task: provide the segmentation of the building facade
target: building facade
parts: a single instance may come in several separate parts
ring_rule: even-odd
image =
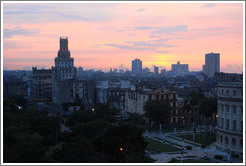
[[[159,73],[159,67],[155,66],[154,67],[154,74],[158,75]]]
[[[181,111],[178,109],[177,104],[178,100],[178,96],[177,92],[171,91],[164,89],[160,89],[162,90],[141,91],[130,91],[126,92],[125,97],[125,108],[126,112],[135,113],[139,113],[137,114],[144,115],[145,113],[144,106],[147,101],[160,101],[169,103],[171,110],[171,114],[169,118],[167,119],[165,123],[168,124],[182,124],[182,120],[180,114]],[[149,120],[147,119],[146,119],[147,121]]]
[[[52,70],[48,69],[49,70],[43,69],[38,69],[35,67],[33,67],[32,70],[32,76],[31,93],[31,99],[33,102],[38,101],[52,101]]]
[[[205,74],[209,77],[213,77],[216,72],[220,72],[220,54],[218,53],[212,53],[214,52],[206,54],[205,55],[205,68],[204,66]]]
[[[172,72],[177,76],[183,76],[188,73],[189,69],[188,64],[180,64],[179,60],[177,63],[178,64],[172,64]]]
[[[142,61],[140,59],[136,59],[132,61],[132,72],[135,74],[142,74]]]
[[[222,83],[218,83],[218,98],[217,102],[218,110],[217,135],[217,147],[222,150],[226,151],[230,150],[230,153],[236,153],[240,155],[242,155],[243,151],[243,86],[242,82],[226,82]]]

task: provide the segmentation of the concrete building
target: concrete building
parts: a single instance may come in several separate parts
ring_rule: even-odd
[[[230,154],[235,153],[239,154],[242,158],[243,152],[243,98],[243,86],[242,82],[226,82],[222,83],[218,83],[218,98],[217,102],[218,110],[217,136],[217,148],[227,152],[229,149],[230,153]]]
[[[31,93],[31,101],[35,102],[36,101],[52,101],[52,70],[48,69],[49,70],[44,69],[40,69],[40,70],[35,67],[33,67],[32,70],[32,76]]]
[[[130,88],[130,82],[128,81],[121,80],[120,82],[106,81],[102,81],[100,82],[98,87],[97,88],[97,102],[100,103],[106,104],[106,103],[110,104],[110,106],[114,107],[120,110],[121,111],[121,115],[125,115],[125,94]]]
[[[166,69],[162,69],[161,71],[161,75],[165,75],[166,73]]]
[[[57,105],[62,105],[60,104],[65,103],[72,102],[73,100],[71,93],[70,95],[71,90],[70,88],[73,79],[74,81],[77,77],[77,70],[74,66],[74,59],[70,57],[70,52],[68,49],[68,39],[66,38],[60,38],[60,49],[58,52],[58,57],[55,58],[55,67],[52,67],[52,98],[53,102]]]
[[[142,74],[142,61],[140,59],[136,59],[132,61],[132,72],[135,74]]]
[[[154,67],[154,74],[157,75],[159,74],[159,67],[155,66]]]
[[[26,83],[27,82],[20,81],[22,80],[10,81],[5,81],[4,79],[3,84],[3,95],[4,99],[6,97],[24,97],[26,100],[28,96],[27,92],[28,94],[28,87]]]
[[[189,69],[188,64],[180,64],[179,60],[177,63],[178,64],[172,64],[172,70],[171,71],[177,76],[183,76],[189,72]]]
[[[58,57],[55,58],[55,67],[52,67],[52,99],[55,104],[59,106],[60,106],[65,103],[82,103],[88,108],[95,103],[95,86],[93,82],[83,80],[79,80],[77,77],[77,70],[75,66],[74,68],[74,59],[70,57],[70,52],[68,49],[68,39],[66,38],[60,38],[60,49],[58,52]]]
[[[138,91],[130,91],[126,92],[125,97],[125,106],[126,112],[135,113],[137,113],[143,115],[145,114],[144,106],[146,102],[150,100],[159,101],[164,101],[169,103],[172,110],[171,112],[171,116],[169,118],[166,122],[166,124],[182,124],[181,116],[179,114],[179,110],[177,107],[178,96],[177,92],[171,91],[164,89],[160,90]],[[147,119],[146,119],[147,121],[149,120]]]
[[[213,77],[216,72],[220,72],[220,54],[218,53],[212,53],[214,52],[206,54],[205,55],[205,68],[204,66],[205,74],[209,77]]]
[[[145,74],[149,74],[150,72],[149,68],[145,67],[147,68],[142,69],[142,72],[145,76]]]

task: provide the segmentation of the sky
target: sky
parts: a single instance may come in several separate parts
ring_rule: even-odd
[[[35,66],[48,69],[52,67],[59,48],[59,41],[60,37],[68,37],[69,49],[73,58],[76,67],[82,66],[85,69],[101,69],[106,72],[111,68],[131,69],[131,61],[137,58],[142,60],[143,66],[152,69],[154,65],[171,70],[171,64],[176,64],[178,60],[182,64],[189,64],[189,71],[198,71],[202,70],[202,66],[205,62],[205,53],[220,53],[220,69],[222,72],[237,73],[242,73],[243,69],[243,3],[3,3],[3,68],[9,70],[27,70]]]

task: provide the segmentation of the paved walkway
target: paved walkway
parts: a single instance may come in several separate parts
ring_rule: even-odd
[[[184,152],[186,152],[184,155],[185,159],[199,159],[204,157],[205,155],[205,149],[201,148],[200,144],[196,143],[194,146],[194,143],[188,140],[182,141],[182,139],[177,137],[176,136],[177,133],[171,132],[172,133],[152,132],[145,132],[143,136],[148,137],[157,140],[163,143],[163,142],[164,141],[166,144],[170,144],[169,142],[171,142],[172,146],[179,147],[177,148],[182,148],[182,146],[188,146],[186,145],[192,146],[192,150],[188,150],[184,148]],[[210,161],[227,163],[229,161],[227,160],[228,156],[227,153],[221,151],[216,149],[216,144],[214,143],[212,144],[206,148],[206,154]],[[150,157],[156,160],[156,163],[166,163],[170,161],[173,158],[180,160],[181,154],[181,150],[175,154],[165,153],[154,154],[150,154]],[[214,155],[222,155],[224,156],[224,160],[216,160],[214,159]],[[242,163],[242,160],[233,158],[230,158],[230,162],[237,163]],[[179,134],[187,134],[187,130],[183,132],[179,132]],[[175,144],[177,144],[180,146],[175,146]],[[159,139],[162,139],[163,141],[162,141]],[[166,142],[164,140],[168,141]],[[192,157],[195,156],[197,157]]]

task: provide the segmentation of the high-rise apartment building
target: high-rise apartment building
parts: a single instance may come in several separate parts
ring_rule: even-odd
[[[205,74],[209,77],[213,77],[216,72],[220,72],[220,54],[218,53],[212,53],[214,52],[206,54],[205,55],[205,65],[204,70],[205,68]]]
[[[136,59],[132,61],[132,72],[135,74],[142,74],[142,61],[140,59]]]

